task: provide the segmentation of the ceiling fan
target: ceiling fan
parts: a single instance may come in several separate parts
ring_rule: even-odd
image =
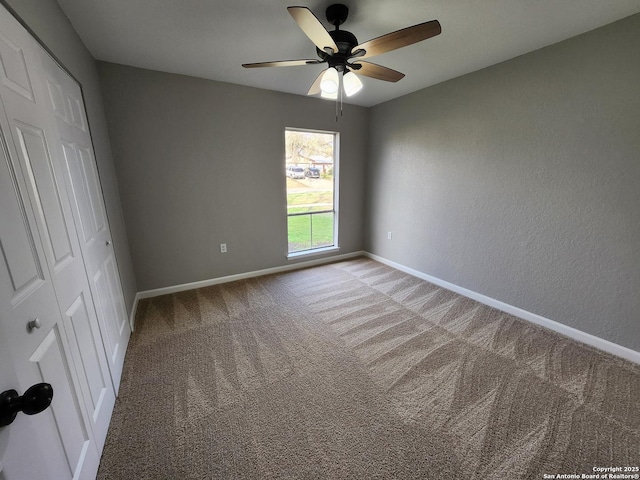
[[[425,40],[441,33],[441,24],[436,20],[428,21],[381,36],[359,44],[355,36],[346,30],[340,30],[339,26],[345,22],[349,11],[347,6],[340,4],[333,4],[326,9],[326,17],[329,23],[335,26],[335,30],[327,31],[315,15],[307,7],[293,6],[286,8],[302,30],[315,45],[319,59],[307,59],[263,62],[242,64],[246,68],[313,65],[327,63],[328,67],[320,73],[309,89],[308,96],[320,93],[323,98],[337,99],[341,84],[346,95],[350,97],[362,89],[362,83],[355,72],[361,75],[385,81],[396,82],[403,78],[405,74],[389,68],[362,60]]]

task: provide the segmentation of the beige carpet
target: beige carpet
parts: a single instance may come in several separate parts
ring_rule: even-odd
[[[343,478],[508,479],[542,479],[544,474],[592,473],[593,467],[640,465],[640,367],[565,338],[371,260],[360,258],[335,264],[215,286],[141,301],[125,364],[123,378],[98,477],[102,479],[192,479],[234,478],[337,479]]]

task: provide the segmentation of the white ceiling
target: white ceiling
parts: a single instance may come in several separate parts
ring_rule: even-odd
[[[250,0],[57,0],[95,58],[105,61],[303,95],[326,64],[295,67],[244,69],[242,63],[295,59],[316,58],[315,47],[285,10],[290,4],[309,7],[328,29],[332,29],[325,17],[325,8],[336,1]],[[438,19],[442,26],[442,34],[422,42],[372,58],[371,61],[405,73],[406,77],[396,84],[363,77],[364,89],[348,101],[354,105],[371,106],[549,45],[639,12],[640,0],[342,0],[350,9],[349,17],[341,29],[351,31],[360,42],[422,22]]]

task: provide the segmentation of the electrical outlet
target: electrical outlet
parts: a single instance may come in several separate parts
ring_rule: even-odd
[[[390,230],[387,234],[387,238],[388,240],[392,240],[392,233]]]
[[[220,252],[223,253],[227,253],[227,245],[226,243],[222,243],[221,245],[220,243]]]

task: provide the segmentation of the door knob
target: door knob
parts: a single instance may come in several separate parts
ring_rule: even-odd
[[[27,325],[30,332],[34,329],[39,329],[41,326],[41,322],[38,317],[36,319],[29,321]]]
[[[51,385],[47,383],[40,383],[32,386],[20,397],[16,390],[8,390],[0,394],[0,427],[7,426],[13,422],[20,411],[28,415],[33,415],[41,412],[50,406],[53,396],[53,389]]]

